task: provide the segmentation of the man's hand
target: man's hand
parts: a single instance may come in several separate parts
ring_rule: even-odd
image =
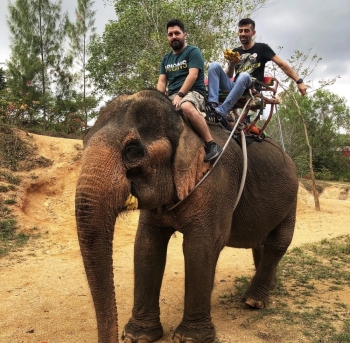
[[[296,82],[299,80],[299,76],[298,75],[291,67],[288,63],[283,60],[277,55],[274,55],[271,60],[279,66],[286,75]],[[297,84],[298,90],[303,97],[306,93],[307,88],[305,84],[303,82]]]
[[[298,87],[298,89],[301,95],[304,96],[306,94],[307,88],[305,84],[303,83],[301,83],[297,85]]]
[[[236,64],[241,60],[241,58],[239,52],[235,51],[232,51],[232,50],[228,48],[224,50],[224,58],[230,62]]]
[[[180,104],[182,100],[182,97],[181,97],[177,95],[176,95],[173,100],[172,103],[175,107],[177,109],[181,108],[180,107]]]

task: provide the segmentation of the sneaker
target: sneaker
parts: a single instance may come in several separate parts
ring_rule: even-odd
[[[224,118],[226,117],[221,117],[219,120],[220,123],[226,130],[231,131],[232,131],[233,127],[234,127],[232,122],[226,121],[228,120]]]
[[[234,121],[231,115],[229,114],[227,114],[222,117],[224,117],[226,121],[230,122],[234,122]]]
[[[213,141],[212,142],[206,143],[205,149],[206,153],[206,155],[204,159],[204,162],[209,162],[213,161],[218,157],[222,150],[222,149],[218,144]]]
[[[218,103],[214,102],[208,102],[209,106],[211,106],[213,108],[217,108],[218,107]]]
[[[206,116],[205,119],[210,122],[218,123],[221,118],[221,115],[214,109],[218,106],[217,105],[216,103],[207,102],[206,100],[205,107],[205,112]]]

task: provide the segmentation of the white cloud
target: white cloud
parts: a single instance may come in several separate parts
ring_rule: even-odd
[[[252,16],[256,22],[257,40],[268,44],[278,53],[278,47],[283,45],[283,49],[278,55],[286,61],[296,49],[306,53],[311,49],[311,53],[323,58],[310,78],[317,80],[324,78],[332,78],[340,74],[341,78],[329,90],[347,98],[350,107],[350,95],[345,88],[349,85],[350,57],[350,43],[346,40],[350,31],[350,21],[347,17],[350,10],[350,0],[279,0],[276,4],[260,10]],[[8,59],[10,51],[9,46],[9,33],[5,17],[8,5],[6,1],[0,0],[0,63]],[[95,1],[94,6],[96,12],[96,25],[98,34],[102,34],[106,23],[111,19],[116,19],[114,9],[110,2]],[[68,11],[72,20],[76,3],[69,0],[62,0],[62,11]]]
[[[311,48],[311,55],[315,54],[322,59],[313,73],[309,78],[315,81],[342,76],[334,85],[329,87],[331,91],[346,98],[350,107],[350,96],[346,88],[349,83],[350,59],[350,44],[347,44],[346,38],[350,30],[350,22],[347,17],[350,9],[350,2],[347,0],[329,0],[325,1],[313,0],[280,0],[278,3],[270,7],[262,9],[253,17],[256,23],[257,39],[270,45],[285,61],[297,50],[307,53]],[[278,46],[283,46],[282,52],[278,53]],[[314,82],[315,87],[318,82]]]

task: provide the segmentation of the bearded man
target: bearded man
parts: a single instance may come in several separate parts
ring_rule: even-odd
[[[214,142],[204,117],[201,113],[205,113],[205,104],[206,90],[204,82],[204,59],[200,50],[198,47],[187,44],[186,39],[187,35],[183,23],[178,19],[172,19],[167,24],[167,38],[172,50],[163,57],[160,67],[160,73],[157,85],[157,90],[164,93],[167,93],[169,97],[176,109],[181,109],[184,114],[189,120],[195,131],[201,136],[205,143],[206,155],[204,159],[205,162],[213,162],[219,155],[222,149],[218,144]]]

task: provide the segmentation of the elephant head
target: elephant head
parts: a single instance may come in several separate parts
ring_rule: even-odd
[[[97,320],[99,343],[118,342],[118,329],[117,312],[113,278],[112,259],[112,245],[115,221],[118,215],[123,209],[125,201],[130,193],[137,197],[139,209],[159,210],[184,198],[193,188],[195,184],[209,168],[209,164],[202,162],[205,154],[203,143],[184,121],[179,111],[175,111],[171,103],[166,96],[154,90],[145,90],[132,95],[122,95],[116,98],[102,110],[96,122],[84,139],[84,149],[81,172],[76,189],[76,214],[78,235],[85,268],[95,307]]]

